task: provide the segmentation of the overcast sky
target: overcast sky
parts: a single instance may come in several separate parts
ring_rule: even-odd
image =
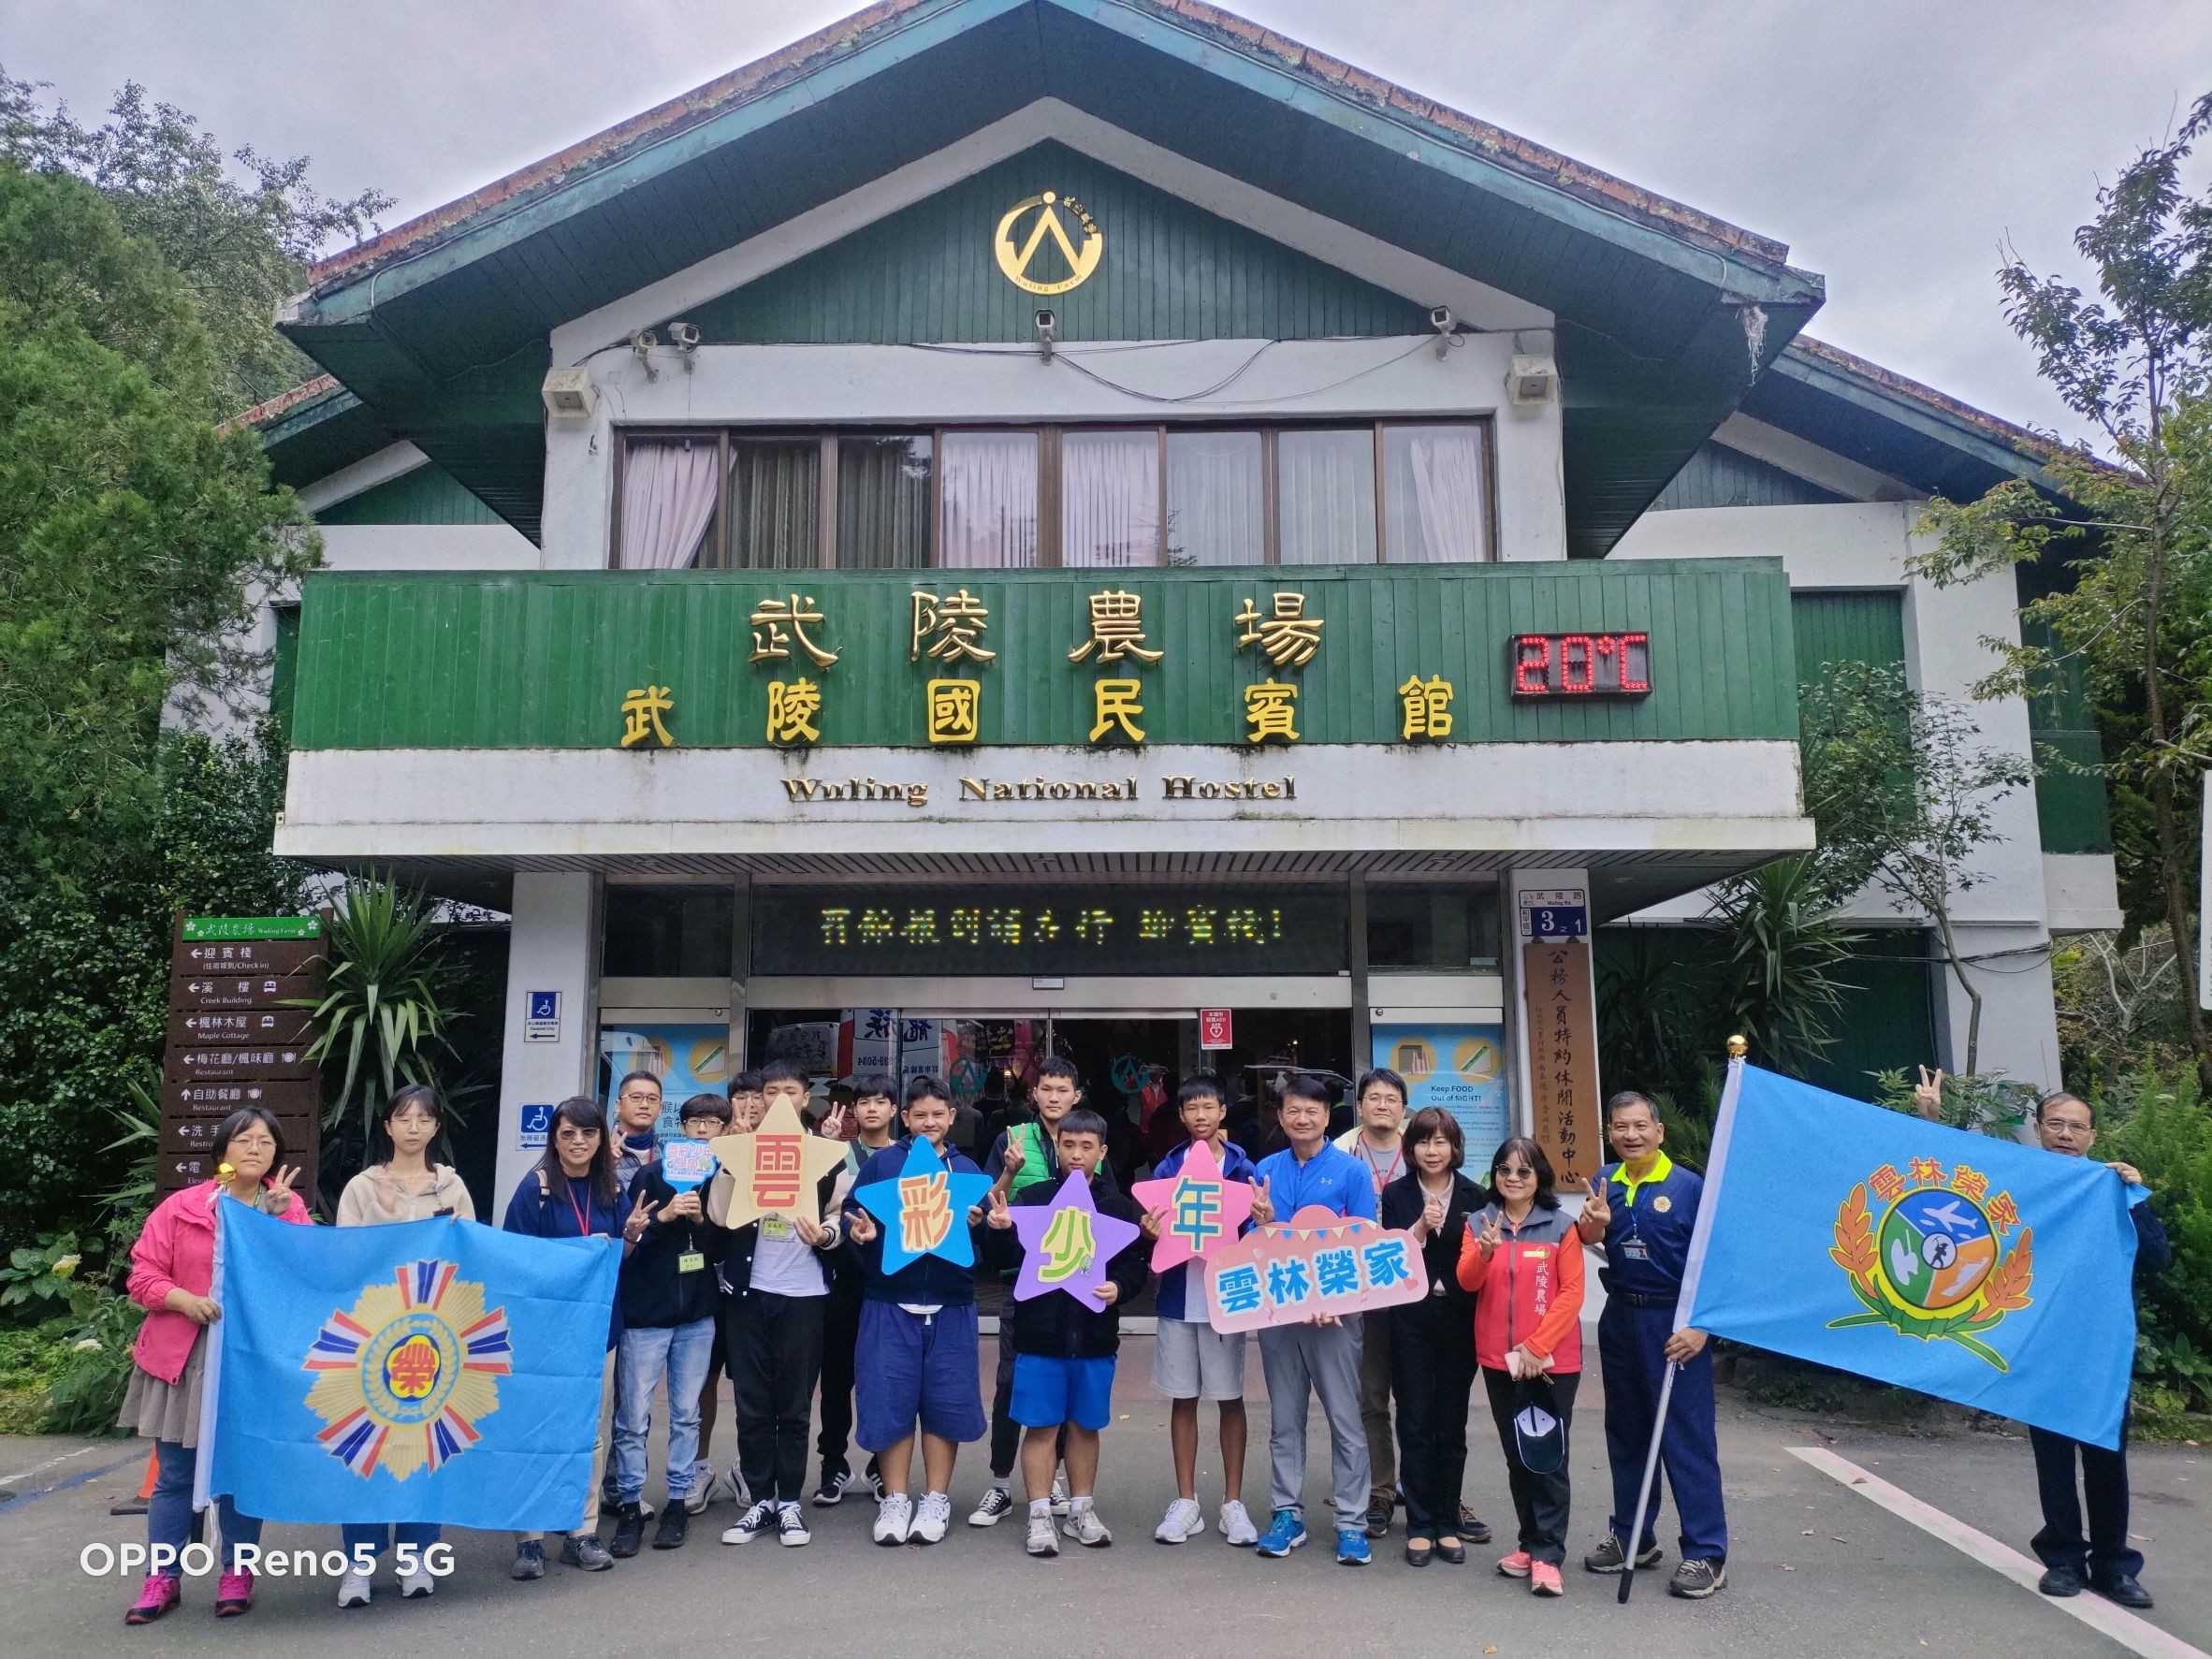
[[[1809,331],[2012,420],[2074,429],[2001,317],[1992,272],[2006,237],[2040,269],[2075,271],[2070,232],[2091,211],[2093,189],[2212,84],[2212,5],[2203,0],[1775,0],[1692,6],[1666,0],[1241,0],[1231,9],[1569,155],[1791,244],[1793,263],[1826,274],[1829,298]],[[301,5],[296,0],[5,0],[0,5],[0,63],[14,78],[51,81],[82,120],[98,112],[125,78],[193,113],[227,146],[313,156],[313,181],[332,196],[374,186],[399,198],[384,222],[392,226],[788,42],[855,8],[831,0],[374,0]]]

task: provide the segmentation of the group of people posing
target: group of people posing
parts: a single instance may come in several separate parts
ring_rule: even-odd
[[[607,1342],[593,1479],[560,1559],[591,1572],[641,1550],[683,1547],[691,1519],[725,1493],[741,1507],[720,1542],[808,1544],[805,1484],[818,1390],[813,1507],[836,1506],[857,1484],[848,1445],[861,1448],[879,1545],[938,1544],[953,1525],[953,1473],[961,1446],[989,1437],[990,1481],[968,1523],[987,1528],[1025,1506],[1029,1554],[1111,1544],[1098,1487],[1124,1306],[1143,1288],[1161,1213],[1144,1213],[1111,1171],[1106,1121],[1086,1108],[1074,1067],[1055,1057],[1041,1066],[1031,1120],[1009,1124],[978,1165],[946,1144],[954,1107],[939,1080],[865,1077],[830,1128],[847,1141],[844,1161],[819,1179],[819,1221],[779,1215],[726,1226],[731,1177],[679,1193],[661,1169],[659,1080],[636,1071],[617,1085],[615,1126],[588,1096],[556,1108],[544,1157],[512,1194],[502,1227],[531,1236],[618,1238],[623,1258]],[[1462,1129],[1445,1111],[1407,1113],[1404,1080],[1380,1068],[1358,1080],[1356,1127],[1332,1141],[1328,1084],[1301,1074],[1282,1090],[1282,1148],[1255,1162],[1226,1135],[1223,1085],[1205,1073],[1183,1083],[1175,1106],[1186,1138],[1153,1171],[1171,1177],[1203,1141],[1228,1178],[1251,1184],[1256,1226],[1313,1207],[1409,1232],[1419,1243],[1430,1289],[1418,1302],[1257,1332],[1270,1414],[1268,1521],[1263,1529],[1244,1507],[1246,1336],[1212,1328],[1203,1273],[1183,1265],[1160,1275],[1151,1381],[1169,1401],[1175,1492],[1153,1536],[1181,1546],[1208,1530],[1197,1480],[1201,1401],[1215,1404],[1224,1485],[1214,1521],[1224,1542],[1283,1558],[1308,1542],[1304,1494],[1309,1399],[1318,1397],[1332,1447],[1331,1524],[1337,1562],[1363,1566],[1404,1505],[1407,1564],[1460,1564],[1492,1534],[1463,1500],[1469,1409],[1478,1375],[1505,1464],[1516,1535],[1495,1569],[1542,1596],[1560,1596],[1570,1519],[1568,1436],[1583,1360],[1584,1250],[1596,1253],[1608,1296],[1596,1327],[1612,1511],[1583,1567],[1608,1575],[1659,1565],[1659,1483],[1634,1514],[1667,1367],[1678,1367],[1660,1452],[1681,1526],[1671,1593],[1701,1600],[1725,1585],[1728,1544],[1717,1456],[1712,1358],[1702,1332],[1672,1328],[1703,1181],[1667,1157],[1659,1113],[1635,1091],[1607,1101],[1606,1128],[1618,1159],[1594,1178],[1578,1215],[1564,1209],[1545,1151],[1526,1136],[1499,1144],[1480,1183],[1464,1174]],[[250,1109],[225,1120],[212,1150],[226,1175],[165,1199],[136,1245],[130,1294],[148,1309],[123,1421],[157,1444],[149,1542],[181,1549],[194,1525],[190,1493],[208,1324],[215,1201],[223,1191],[293,1223],[309,1224],[272,1118]],[[880,1223],[853,1195],[898,1176],[924,1142],[949,1171],[992,1177],[967,1218],[986,1262],[1019,1259],[1011,1208],[1051,1202],[1070,1173],[1089,1182],[1094,1209],[1138,1226],[1092,1300],[1057,1293],[1010,1302],[1002,1318],[991,1412],[983,1410],[974,1273],[935,1254],[886,1271]],[[386,1119],[390,1152],[344,1189],[340,1226],[475,1215],[464,1184],[427,1154],[443,1127],[436,1094],[416,1086],[395,1095]],[[678,1107],[682,1135],[698,1142],[755,1128],[775,1103],[805,1104],[810,1081],[796,1065],[778,1061]],[[403,1596],[432,1593],[423,1557],[436,1526],[345,1527],[357,1569],[399,1543]],[[225,1499],[218,1616],[247,1611],[255,1585],[235,1552],[261,1529]],[[724,1374],[735,1405],[737,1461],[723,1477],[706,1456]],[[649,1415],[666,1390],[665,1505],[646,1504]],[[148,1623],[178,1605],[182,1582],[173,1565],[148,1579],[126,1622]],[[520,1581],[546,1573],[546,1537],[522,1535],[510,1571]],[[354,1570],[339,1585],[342,1608],[371,1600],[371,1573]],[[2101,1549],[2113,1523],[2091,1467],[2091,1520]],[[2107,1584],[2141,1561],[2108,1554],[2093,1562]]]

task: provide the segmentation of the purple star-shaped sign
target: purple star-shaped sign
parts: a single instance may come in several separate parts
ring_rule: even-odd
[[[1024,1205],[1011,1209],[1011,1218],[1026,1255],[1013,1292],[1014,1300],[1028,1300],[1055,1290],[1066,1291],[1094,1307],[1103,1306],[1097,1292],[1107,1278],[1107,1265],[1117,1253],[1139,1236],[1138,1226],[1097,1212],[1088,1180],[1081,1171],[1070,1171],[1048,1205]]]

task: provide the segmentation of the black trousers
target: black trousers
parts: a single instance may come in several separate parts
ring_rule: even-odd
[[[735,1402],[740,1468],[753,1501],[793,1505],[802,1500],[812,1399],[821,1369],[826,1296],[790,1297],[754,1290],[723,1300],[724,1350]]]
[[[862,1297],[856,1281],[835,1279],[825,1300],[821,1360],[821,1426],[815,1446],[824,1475],[848,1470],[847,1451],[853,1422],[854,1365]]]
[[[2065,1567],[2096,1582],[2140,1574],[2145,1561],[2128,1541],[2130,1492],[2126,1458],[2126,1428],[2123,1422],[2120,1449],[2112,1451],[2034,1427],[2029,1431],[2036,1465],[2044,1525],[2031,1541],[2031,1547],[2046,1567]],[[2087,1498],[2088,1535],[2083,1533],[2083,1498]],[[2077,1452],[2080,1465],[2080,1496],[2076,1492],[2075,1473]]]
[[[1471,1313],[1433,1297],[1389,1310],[1391,1385],[1397,1403],[1398,1479],[1404,1495],[1408,1537],[1456,1535],[1467,1452],[1466,1425],[1476,1367]]]
[[[1521,1464],[1512,1423],[1519,1405],[1520,1386],[1503,1371],[1485,1369],[1482,1373],[1490,1405],[1506,1460],[1509,1488],[1519,1525],[1518,1544],[1536,1563],[1564,1564],[1565,1536],[1569,1520],[1572,1405],[1579,1385],[1579,1373],[1550,1376],[1554,1410],[1567,1437],[1568,1455],[1557,1470],[1549,1474],[1534,1474]]]

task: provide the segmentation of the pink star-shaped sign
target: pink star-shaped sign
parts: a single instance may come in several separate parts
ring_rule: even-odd
[[[1013,1292],[1014,1300],[1028,1300],[1055,1290],[1066,1291],[1095,1307],[1101,1306],[1097,1290],[1106,1280],[1108,1263],[1141,1234],[1137,1225],[1098,1213],[1088,1181],[1081,1171],[1070,1171],[1049,1204],[1015,1206],[1010,1214],[1026,1254]]]
[[[1159,1215],[1159,1224],[1150,1265],[1157,1273],[1209,1255],[1237,1238],[1251,1211],[1255,1189],[1246,1183],[1224,1179],[1211,1141],[1196,1142],[1179,1171],[1173,1175],[1132,1184],[1131,1192],[1145,1213]]]

